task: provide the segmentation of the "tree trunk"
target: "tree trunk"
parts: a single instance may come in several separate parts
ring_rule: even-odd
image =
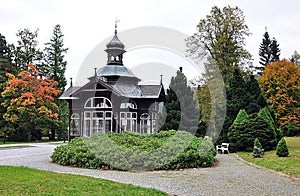
[[[27,132],[27,141],[30,142],[31,140],[32,135],[31,134],[31,129],[29,127],[29,130]]]

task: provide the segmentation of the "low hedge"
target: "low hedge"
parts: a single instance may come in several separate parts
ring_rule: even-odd
[[[214,159],[216,152],[212,142],[201,138],[197,138],[184,131],[161,131],[161,132],[149,135],[145,135],[130,133],[125,133],[117,134],[113,133],[101,134],[95,134],[90,138],[76,138],[66,145],[57,147],[51,157],[53,162],[63,165],[95,169],[98,168],[105,168],[121,170],[143,170],[166,169],[194,168],[199,167],[206,167],[210,166],[214,163]]]

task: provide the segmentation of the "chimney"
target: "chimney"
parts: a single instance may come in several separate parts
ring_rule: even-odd
[[[182,72],[182,67],[179,67],[180,72]]]

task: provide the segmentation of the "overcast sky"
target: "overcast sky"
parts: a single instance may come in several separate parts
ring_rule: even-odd
[[[196,30],[196,26],[200,19],[204,18],[210,12],[211,8],[215,5],[221,8],[228,5],[237,6],[244,12],[245,20],[252,35],[247,38],[246,47],[253,56],[254,60],[254,65],[258,63],[258,51],[266,26],[268,30],[270,37],[275,37],[280,45],[281,53],[281,58],[289,58],[296,49],[300,53],[300,24],[299,15],[300,3],[296,0],[259,0],[245,1],[223,0],[216,1],[212,0],[112,0],[108,1],[92,0],[82,0],[78,1],[64,0],[0,0],[0,27],[1,25],[0,33],[4,35],[9,43],[16,43],[16,32],[22,28],[28,28],[32,30],[39,28],[39,35],[38,40],[40,44],[40,48],[44,48],[44,43],[49,41],[52,35],[53,27],[57,24],[61,24],[64,36],[64,40],[65,46],[69,48],[66,58],[68,62],[66,74],[66,78],[75,77],[83,62],[88,55],[99,43],[113,35],[114,29],[114,22],[117,17],[120,21],[118,28],[119,33],[133,28],[147,26],[160,26],[174,29],[188,35],[192,35]]]

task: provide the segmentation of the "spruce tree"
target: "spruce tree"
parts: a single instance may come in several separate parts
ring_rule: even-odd
[[[280,157],[285,157],[289,155],[289,152],[286,142],[284,138],[282,138],[278,143],[276,149],[276,155],[278,155]]]
[[[229,85],[226,91],[228,93],[226,94],[227,98],[226,117],[224,123],[223,128],[219,137],[218,142],[223,142],[227,141],[227,132],[229,128],[232,124],[240,110],[246,108],[248,101],[247,95],[246,82],[243,77],[241,72],[237,67],[234,71],[233,75],[229,79]]]
[[[6,83],[8,79],[6,75],[6,73],[16,74],[16,70],[11,61],[10,52],[11,54],[9,46],[6,41],[5,37],[1,34],[0,33],[0,103],[4,102],[5,98],[1,94],[5,89],[6,87]],[[5,112],[4,106],[0,105],[0,129],[1,129],[6,126],[8,127],[7,125],[7,121],[6,123],[3,118],[3,115]]]
[[[259,53],[260,59],[259,63],[262,65],[259,67],[257,67],[258,72],[261,76],[262,72],[263,74],[264,68],[267,64],[271,63],[280,59],[280,53],[279,44],[278,44],[276,39],[273,37],[273,39],[271,40],[267,31],[266,31],[263,37],[262,43],[260,44]]]
[[[270,43],[271,55],[271,62],[274,62],[279,60],[280,58],[280,53],[279,44],[278,44],[276,39],[274,38],[273,37],[271,44]]]
[[[176,76],[171,78],[169,89],[167,91],[166,101],[163,103],[167,113],[165,122],[161,129],[162,130],[181,130],[189,132],[195,135],[199,135],[204,136],[204,130],[198,130],[198,126],[202,128],[206,126],[199,126],[200,118],[200,113],[194,98],[194,93],[192,89],[187,84],[187,80],[186,76],[182,73],[182,69],[181,67]]]
[[[245,119],[246,115],[244,113],[242,109],[237,116],[235,121],[229,129],[227,136],[230,143],[231,149],[233,151],[253,151],[253,141],[258,138],[265,150],[271,150],[275,149],[277,142],[276,133],[276,129],[270,125],[269,117],[264,116],[259,114],[263,112],[261,112],[248,115],[248,119]]]
[[[61,27],[58,23],[54,28],[52,37],[49,42],[45,44],[46,46],[44,50],[45,54],[45,62],[48,68],[48,75],[51,79],[57,81],[59,85],[55,88],[61,91],[61,93],[63,92],[67,83],[65,76],[65,74],[67,62],[64,58],[68,48],[66,48],[65,49],[63,40],[64,36],[61,30]]]
[[[48,76],[53,80],[57,81],[59,83],[56,87],[57,90],[60,90],[60,96],[64,92],[67,82],[65,76],[67,62],[65,59],[65,55],[68,49],[64,47],[64,39],[63,41],[64,36],[61,30],[61,27],[58,23],[53,30],[53,34],[49,42],[45,44],[46,46],[44,50],[45,56],[45,66],[48,70]],[[65,116],[68,111],[68,104],[63,100],[58,100],[59,96],[55,98],[55,102],[59,107],[59,118],[60,122],[57,126],[52,128],[50,136],[50,139],[55,139],[55,131],[58,135],[62,136],[65,134],[62,132],[67,130],[64,130]]]
[[[260,43],[259,53],[260,59],[259,63],[263,66],[257,68],[261,72],[263,72],[265,65],[266,65],[271,62],[271,51],[270,47],[271,43],[271,40],[267,31],[266,31],[263,36],[263,39],[261,45]]]
[[[247,105],[245,108],[247,112],[248,113],[250,114],[259,112],[260,109],[266,107],[267,105],[266,99],[265,98],[262,93],[257,80],[252,74],[250,77],[250,78],[246,83],[247,98],[248,102],[246,105]]]

